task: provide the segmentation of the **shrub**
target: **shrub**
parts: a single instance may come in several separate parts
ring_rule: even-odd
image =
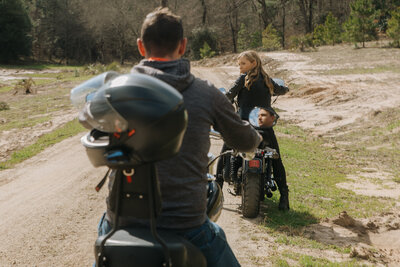
[[[217,52],[217,39],[215,35],[214,31],[209,28],[205,27],[199,27],[201,28],[196,28],[192,30],[192,34],[189,38],[190,42],[190,47],[193,54],[194,59],[200,59],[201,57],[200,53],[200,49],[204,47],[204,43],[206,43],[210,47],[211,51],[215,51],[216,54]]]
[[[251,34],[250,47],[250,48],[254,49],[255,48],[262,47],[262,32],[258,31],[257,31]]]
[[[93,75],[100,74],[104,72],[111,71],[120,71],[121,67],[118,62],[116,62],[114,61],[108,65],[98,64],[91,64],[84,66],[83,70],[82,70],[84,74],[89,75]],[[76,75],[75,73],[75,77],[77,77]]]
[[[391,17],[388,22],[388,26],[387,33],[389,37],[393,39],[393,46],[400,47],[400,7],[399,7],[391,13]]]
[[[357,0],[350,4],[351,10],[350,16],[348,20],[344,23],[343,27],[345,31],[343,37],[346,40],[354,43],[357,48],[357,42],[361,42],[363,47],[365,47],[365,42],[370,40],[377,39],[376,25],[375,20],[377,14],[373,4],[372,0]]]
[[[331,12],[329,12],[329,13],[324,24],[324,39],[326,43],[329,43],[333,45],[340,42],[341,28],[341,26],[337,18],[333,16]]]
[[[257,48],[262,47],[262,34],[260,31],[256,31],[251,33],[247,28],[243,22],[241,25],[238,33],[237,44],[238,51],[244,51],[249,49],[253,49]]]
[[[313,43],[313,39],[312,34],[308,34],[296,36],[292,36],[290,39],[290,48],[294,49],[298,49],[303,52],[305,51],[309,48],[315,48]]]
[[[115,61],[109,64],[110,65],[105,66],[105,71],[116,71],[116,72],[120,71],[121,67],[119,63]]]
[[[244,23],[241,23],[240,28],[238,32],[237,41],[237,48],[239,52],[247,50],[248,46],[249,37],[247,31],[247,30]]]
[[[202,48],[200,48],[200,56],[202,59],[205,58],[209,58],[214,56],[215,55],[215,51],[212,51],[210,47],[207,42],[204,42],[204,44]]]
[[[1,101],[0,104],[0,111],[5,110],[9,110],[10,109],[8,104],[5,102]]]
[[[37,92],[35,88],[33,87],[35,84],[34,80],[30,77],[29,79],[23,79],[16,84],[14,88],[14,92],[13,93],[14,95],[20,92],[20,93],[27,94],[33,94]]]
[[[272,24],[269,24],[264,30],[262,33],[262,47],[267,50],[270,51],[277,50],[281,48],[281,39],[278,34],[276,30],[276,29],[273,28]]]
[[[315,46],[319,46],[324,45],[326,44],[324,36],[325,32],[325,28],[323,24],[320,24],[316,26],[313,33],[313,43]]]

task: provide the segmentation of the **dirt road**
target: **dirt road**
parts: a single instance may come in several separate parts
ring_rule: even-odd
[[[106,172],[105,168],[96,169],[91,166],[79,141],[80,135],[59,143],[36,156],[11,169],[0,172],[0,266],[90,266],[93,261],[93,243],[96,237],[96,225],[105,207],[106,189],[97,194],[93,188]],[[400,79],[400,72],[391,73],[390,77],[383,75],[365,75],[340,77],[324,76],[319,72],[325,69],[334,69],[339,70],[351,62],[337,62],[333,59],[327,63],[327,59],[317,55],[298,54],[285,52],[263,54],[263,57],[270,67],[275,69],[276,75],[282,75],[287,81],[303,85],[300,89],[287,96],[280,97],[276,104],[281,111],[280,115],[297,122],[302,127],[312,129],[315,134],[331,134],[336,128],[358,120],[378,108],[389,107],[398,107],[400,103],[400,94],[398,86]],[[279,247],[265,230],[257,225],[263,221],[262,216],[252,220],[243,219],[238,210],[240,199],[225,192],[224,210],[218,222],[225,230],[232,248],[243,266],[269,266],[268,248],[288,249],[283,246]],[[210,80],[218,87],[227,87],[237,76],[236,66],[222,64],[217,60],[208,67],[194,67],[193,72],[199,77]],[[318,256],[335,261],[341,261],[349,258],[335,252],[306,249],[299,249],[299,253]],[[212,150],[216,155],[222,144],[218,141],[213,141]],[[394,240],[400,240],[400,231],[393,231],[389,233]],[[390,263],[395,267],[398,257],[393,256]],[[398,244],[394,243],[394,253],[400,254]],[[378,91],[376,87],[384,85],[385,90]],[[380,60],[378,55],[368,60]],[[365,62],[358,62],[356,66],[364,66]],[[381,235],[376,242],[383,240]],[[391,222],[397,223],[395,217]]]

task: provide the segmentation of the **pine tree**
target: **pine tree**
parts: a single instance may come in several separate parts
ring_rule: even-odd
[[[31,53],[31,45],[32,43],[30,34],[31,28],[31,23],[27,11],[20,0],[1,0],[0,3],[0,62],[7,63],[13,60],[17,60],[21,56],[29,56]]]
[[[327,43],[331,43],[333,45],[336,43],[338,43],[340,38],[341,32],[341,26],[339,23],[337,18],[333,16],[333,15],[330,11],[329,13],[324,24],[325,28],[324,33],[324,38]]]
[[[388,36],[392,38],[395,46],[400,47],[400,7],[395,10],[391,12],[391,17],[388,22],[388,27],[387,32]]]
[[[204,41],[204,44],[202,48],[200,48],[200,56],[202,59],[207,58],[213,57],[215,55],[215,51],[212,51],[212,50],[206,41],[205,43]]]
[[[269,24],[264,30],[262,33],[262,44],[263,48],[269,51],[281,49],[281,40],[276,30],[276,29],[273,28],[272,24]]]
[[[238,32],[237,44],[238,52],[243,51],[248,49],[250,45],[249,43],[250,39],[250,37],[248,33],[248,31],[244,23],[242,23]]]
[[[374,22],[376,16],[376,12],[371,0],[356,0],[355,2],[350,4],[351,10],[350,17],[346,22],[344,26],[346,33],[345,32],[346,39],[355,43],[362,42],[362,47],[365,48],[365,42],[377,38],[376,26]]]

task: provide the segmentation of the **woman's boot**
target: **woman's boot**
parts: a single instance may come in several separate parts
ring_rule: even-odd
[[[290,209],[289,204],[289,200],[288,196],[289,190],[287,186],[285,186],[279,187],[278,185],[278,187],[280,194],[279,207],[278,205],[279,210],[288,210]]]

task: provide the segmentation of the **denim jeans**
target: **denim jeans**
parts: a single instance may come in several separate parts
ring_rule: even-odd
[[[172,231],[186,239],[201,250],[207,261],[207,267],[235,267],[240,265],[227,242],[223,229],[216,224],[207,219],[205,223],[199,227],[187,231],[171,230]],[[105,213],[101,219],[98,226],[98,236],[104,235],[111,231],[112,228],[110,224],[105,218]]]

